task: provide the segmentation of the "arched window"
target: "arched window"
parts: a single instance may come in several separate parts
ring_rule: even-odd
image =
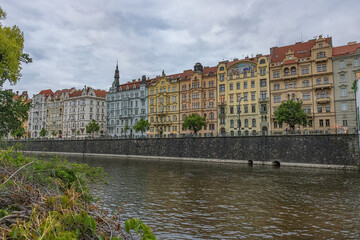
[[[223,71],[224,69],[223,65],[221,68],[220,66],[220,71]]]
[[[285,68],[284,71],[284,75],[287,76],[289,75],[289,68]]]
[[[294,67],[291,68],[291,73],[292,75],[296,75],[296,68]]]
[[[245,119],[245,127],[248,127],[248,119]]]
[[[260,64],[265,64],[265,60],[263,58],[261,61],[260,59]]]

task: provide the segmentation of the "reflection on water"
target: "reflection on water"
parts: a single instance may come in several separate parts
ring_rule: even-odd
[[[274,168],[263,166],[257,166],[251,167],[244,165],[151,161],[121,160],[88,158],[74,160],[80,162],[85,162],[92,166],[101,166],[109,175],[109,185],[92,185],[92,192],[102,198],[106,207],[115,210],[124,204],[125,211],[123,215],[124,220],[134,217],[140,218],[151,227],[159,239],[359,239],[360,233],[360,176],[359,172],[334,171],[330,170],[297,168]]]

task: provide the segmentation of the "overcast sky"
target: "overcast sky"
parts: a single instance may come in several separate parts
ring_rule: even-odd
[[[27,90],[31,96],[44,89],[81,88],[85,85],[108,90],[112,83],[117,59],[119,63],[121,84],[144,75],[151,77],[161,74],[162,70],[167,74],[174,74],[193,67],[196,62],[200,62],[205,66],[216,66],[219,61],[259,54],[269,54],[269,47],[292,44],[301,40],[306,41],[321,34],[332,36],[334,46],[343,45],[350,41],[360,41],[359,21],[360,0],[325,0],[321,1],[291,0],[282,1],[270,0],[225,1],[219,0],[169,0],[159,1],[133,0],[127,1],[115,0],[6,0],[0,2],[0,6],[8,13],[3,25],[18,25],[25,34],[25,50],[33,59],[33,63],[23,66],[21,81],[16,86],[5,85],[5,87],[20,91]]]

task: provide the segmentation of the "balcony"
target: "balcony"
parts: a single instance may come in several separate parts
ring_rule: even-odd
[[[224,118],[226,114],[224,113],[219,113],[219,118]]]
[[[333,87],[333,84],[331,83],[328,83],[324,84],[318,84],[314,85],[314,89],[316,90],[321,89],[328,89]]]
[[[317,98],[316,102],[317,100],[317,103],[321,104],[330,102],[330,98],[328,97],[324,97],[326,98]]]
[[[260,125],[260,127],[269,127],[269,123],[267,122],[261,122]]]
[[[267,114],[269,112],[266,110],[262,110],[261,109],[260,114]]]
[[[328,58],[324,55],[320,56],[318,56],[315,60],[315,62],[323,62],[328,60]]]
[[[292,74],[288,73],[287,75],[286,72],[283,76],[283,79],[286,80],[291,79],[298,78],[298,74]]]
[[[270,100],[269,97],[261,97],[260,99],[259,97],[259,102],[268,102]]]
[[[226,105],[226,101],[222,101],[224,102],[218,102],[218,106]]]

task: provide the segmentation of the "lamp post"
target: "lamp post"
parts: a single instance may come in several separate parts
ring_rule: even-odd
[[[240,97],[239,99],[239,103],[237,108],[238,118],[238,136],[240,136],[241,126],[240,113],[241,115],[241,104],[240,104],[242,99],[244,98]]]

